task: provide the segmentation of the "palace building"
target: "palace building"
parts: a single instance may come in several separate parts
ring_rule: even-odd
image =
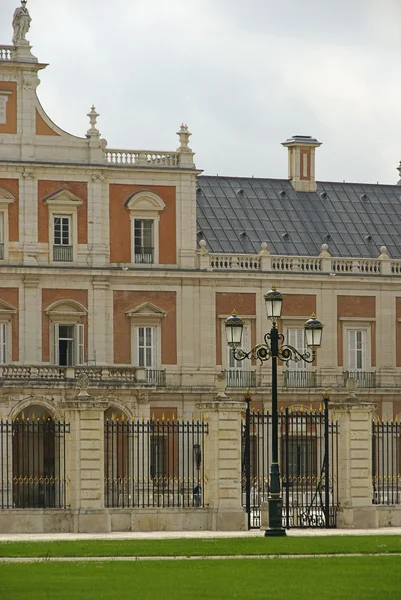
[[[130,150],[113,148],[100,136],[96,108],[90,108],[88,130],[81,138],[66,133],[51,120],[38,100],[39,75],[46,78],[45,65],[34,56],[24,30],[15,30],[13,45],[0,45],[0,421],[4,424],[0,445],[0,505],[10,509],[68,505],[79,510],[104,509],[103,486],[89,481],[103,481],[107,439],[92,432],[110,422],[139,419],[165,422],[202,420],[200,406],[224,392],[237,403],[249,388],[255,409],[269,409],[271,400],[271,370],[269,364],[235,360],[226,343],[224,322],[234,308],[244,321],[244,348],[263,342],[267,328],[263,295],[274,283],[284,295],[283,312],[279,327],[287,342],[304,352],[303,324],[314,312],[324,324],[323,341],[315,363],[279,364],[279,406],[306,406],[318,409],[323,389],[330,388],[332,399],[344,397],[349,379],[359,398],[375,404],[377,416],[393,418],[401,413],[401,190],[400,186],[318,181],[319,140],[298,134],[286,140],[279,152],[288,153],[288,179],[207,176],[195,163],[187,124],[179,127],[177,150]],[[27,430],[17,430],[22,422],[68,424],[67,445],[54,444],[55,428],[43,433],[38,451]],[[24,478],[53,478],[58,486],[45,501],[36,490],[21,492]],[[156,474],[168,451],[157,438],[148,458]],[[197,447],[190,469],[199,471],[200,455]],[[76,474],[87,465],[86,480]],[[28,465],[30,453],[39,466]],[[103,453],[95,465],[94,452]],[[121,460],[126,456],[117,448]]]

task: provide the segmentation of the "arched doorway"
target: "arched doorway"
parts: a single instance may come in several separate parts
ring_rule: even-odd
[[[60,451],[59,436],[56,435],[56,425],[53,417],[47,409],[38,405],[33,405],[21,411],[12,423],[12,457],[13,489],[13,507],[18,508],[51,508],[56,506],[56,499],[60,494],[60,479],[56,470],[56,457],[59,457]]]

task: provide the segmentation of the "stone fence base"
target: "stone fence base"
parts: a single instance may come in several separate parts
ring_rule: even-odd
[[[401,527],[401,505],[375,505],[365,507],[345,509],[339,510],[337,517],[337,528],[368,529],[391,527]]]
[[[241,509],[237,511],[225,512],[208,508],[193,509],[177,508],[147,508],[145,509],[113,509],[76,511],[51,509],[41,510],[22,510],[15,509],[0,511],[0,533],[30,533],[34,534],[47,533],[104,533],[128,531],[136,532],[153,531],[243,531],[247,529],[245,511]]]

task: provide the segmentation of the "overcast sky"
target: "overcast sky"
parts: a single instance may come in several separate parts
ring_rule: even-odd
[[[86,115],[93,102],[100,115],[97,125],[111,148],[174,150],[179,143],[175,134],[181,122],[188,123],[192,134],[191,145],[196,154],[196,165],[207,174],[267,177],[287,177],[287,151],[280,143],[294,134],[315,136],[324,144],[316,153],[316,179],[396,183],[398,179],[396,168],[401,157],[401,0],[387,0],[238,0],[29,0],[27,4],[32,20],[28,38],[38,59],[50,65],[42,74],[38,94],[45,111],[56,124],[73,134],[84,136],[90,124]],[[0,44],[10,44],[12,36],[12,15],[20,0],[0,0]]]

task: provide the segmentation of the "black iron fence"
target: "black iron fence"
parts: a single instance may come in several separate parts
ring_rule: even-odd
[[[372,500],[374,504],[401,504],[401,423],[396,420],[392,421],[379,421],[372,422],[372,464],[373,496]]]
[[[66,508],[66,435],[69,431],[69,424],[51,419],[17,419],[15,420],[0,420],[0,509],[21,508]]]
[[[202,421],[158,420],[152,419],[131,421],[106,421],[104,429],[105,461],[105,506],[112,508],[135,507],[204,507],[205,476],[204,471],[204,453],[205,437],[208,432],[208,424]]]
[[[279,413],[279,448],[281,483],[283,503],[283,527],[287,528],[314,527],[335,528],[338,502],[338,479],[337,475],[338,455],[338,425],[329,420],[328,408],[319,410],[308,410],[304,408],[295,412],[287,408]],[[242,504],[247,508],[249,528],[260,528],[260,507],[263,502],[268,502],[272,435],[271,437],[272,417],[268,412],[250,412],[244,417],[242,443],[243,467]]]

